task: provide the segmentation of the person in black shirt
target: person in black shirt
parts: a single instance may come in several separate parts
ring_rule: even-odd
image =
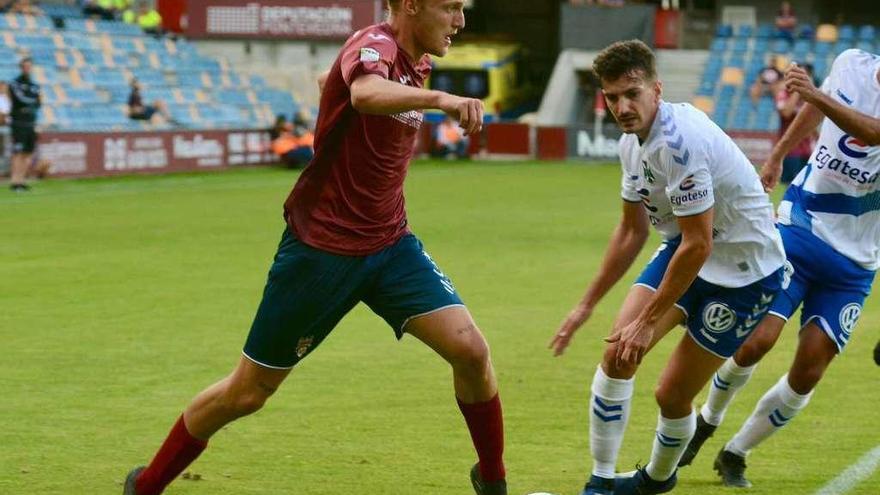
[[[9,84],[9,95],[11,102],[10,124],[13,144],[13,152],[11,166],[11,183],[10,188],[14,191],[26,191],[31,188],[25,182],[26,176],[37,141],[36,126],[38,111],[41,104],[40,86],[31,79],[32,59],[24,58],[20,63],[21,74]]]
[[[154,115],[161,115],[166,121],[171,121],[166,104],[161,100],[156,100],[150,105],[144,104],[140,89],[140,84],[137,79],[133,79],[131,83],[131,90],[128,101],[129,118],[135,120],[143,120],[155,123]]]

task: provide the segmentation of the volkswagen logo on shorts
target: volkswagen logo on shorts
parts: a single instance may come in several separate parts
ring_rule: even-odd
[[[839,322],[843,333],[850,334],[860,316],[861,310],[861,306],[857,303],[851,303],[842,308],[839,317]]]
[[[722,333],[731,329],[735,324],[737,319],[735,314],[725,303],[715,302],[705,306],[702,317],[705,328],[715,333]]]

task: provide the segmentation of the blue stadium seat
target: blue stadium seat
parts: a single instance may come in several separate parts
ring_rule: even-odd
[[[772,24],[763,23],[758,26],[756,31],[755,36],[759,38],[767,38],[774,37],[776,33],[775,27]]]
[[[719,24],[716,28],[715,36],[722,38],[728,38],[733,36],[733,26],[726,24]]]
[[[855,28],[851,25],[841,25],[838,30],[838,39],[848,41],[854,41],[856,37],[856,33]]]
[[[844,51],[853,48],[853,40],[844,40],[842,39],[835,43],[833,50],[834,55],[838,55]]]
[[[746,24],[742,24],[737,27],[736,32],[736,36],[742,38],[751,38],[754,34],[754,27],[750,25]]]
[[[873,42],[876,36],[876,32],[874,26],[870,25],[864,25],[859,28],[857,38],[861,41],[868,41]]]
[[[800,24],[797,28],[797,38],[803,39],[814,40],[816,33],[816,28],[811,24]]]
[[[814,52],[816,57],[825,57],[831,53],[832,49],[832,44],[825,42],[820,42],[816,41],[814,48]]]
[[[857,41],[855,48],[862,50],[866,52],[873,53],[874,49],[874,44],[870,41],[859,41],[858,43]]]
[[[792,58],[796,61],[803,63],[807,60],[807,56],[812,52],[812,43],[808,40],[798,39],[800,40],[795,41],[792,53]]]
[[[773,41],[771,49],[772,52],[778,54],[785,54],[789,52],[790,48],[790,44],[788,40],[782,39],[777,39]]]
[[[749,45],[749,38],[740,37],[735,39],[733,46],[733,53],[744,53],[748,51]]]

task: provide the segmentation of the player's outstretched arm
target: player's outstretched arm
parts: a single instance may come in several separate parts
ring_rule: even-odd
[[[816,107],[839,127],[847,133],[869,146],[875,146],[880,145],[880,120],[857,111],[838,102],[815,87],[811,78],[801,67],[793,66],[786,72],[785,79],[786,88],[790,91],[798,92],[809,103]]]
[[[701,214],[677,218],[682,235],[681,243],[672,257],[662,280],[657,290],[636,319],[606,339],[609,343],[618,342],[617,361],[630,365],[640,364],[653,337],[654,327],[659,319],[671,309],[674,303],[682,296],[698,275],[699,271],[712,252],[712,231],[714,208],[710,208]]]
[[[549,345],[555,356],[561,356],[576,332],[587,321],[596,305],[629,269],[646,242],[649,232],[648,218],[641,203],[624,201],[621,221],[612,235],[598,274],[594,277],[581,301],[571,311],[555,334]]]
[[[481,100],[460,97],[439,91],[413,87],[397,83],[374,74],[365,74],[352,82],[350,86],[352,106],[359,112],[367,114],[388,115],[415,110],[438,109],[450,115],[457,120],[468,135],[481,131],[483,119],[483,106]]]
[[[813,132],[821,122],[824,116],[816,107],[806,102],[782,137],[774,146],[768,159],[763,165],[760,173],[762,185],[767,193],[771,192],[779,182],[782,172],[782,164],[785,157],[794,147]]]

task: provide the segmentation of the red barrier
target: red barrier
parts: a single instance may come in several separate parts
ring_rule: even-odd
[[[566,159],[568,154],[567,129],[563,127],[538,127],[536,131],[537,134],[536,141],[537,148],[536,153],[538,159],[545,160],[562,160]]]
[[[39,141],[39,155],[53,164],[49,174],[54,176],[75,177],[117,175],[136,173],[158,173],[221,168],[236,165],[277,163],[278,159],[269,149],[270,139],[266,131],[213,130],[209,131],[179,131],[92,133],[41,133]]]
[[[530,126],[525,124],[513,123],[495,123],[485,126],[484,131],[486,134],[486,151],[490,154],[515,155],[522,155],[527,156],[531,154],[530,133]]]

